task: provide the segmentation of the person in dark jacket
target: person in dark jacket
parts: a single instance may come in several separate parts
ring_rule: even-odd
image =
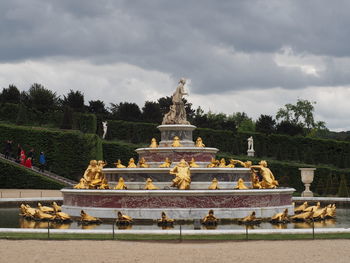
[[[44,152],[40,152],[39,159],[39,170],[42,172],[44,172],[44,169],[46,165],[46,158],[44,154]]]

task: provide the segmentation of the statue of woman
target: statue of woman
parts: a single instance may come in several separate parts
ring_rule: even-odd
[[[181,159],[181,161],[175,167],[171,169],[169,173],[175,175],[175,178],[171,181],[173,182],[172,186],[176,187],[181,190],[186,190],[190,189],[191,178],[189,165],[188,164],[184,159]]]

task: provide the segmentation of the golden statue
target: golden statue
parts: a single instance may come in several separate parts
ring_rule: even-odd
[[[151,178],[147,178],[145,188],[144,186],[144,190],[155,190],[160,189],[154,185]]]
[[[173,140],[172,147],[182,147],[182,144],[180,142],[180,138],[177,136],[175,136]]]
[[[138,167],[141,168],[149,168],[150,167],[146,162],[145,158],[143,157],[139,160]]]
[[[89,186],[89,188],[91,188],[96,189],[100,187],[105,178],[105,176],[102,172],[102,170],[101,166],[103,167],[102,165],[100,166],[99,164],[99,168],[100,167],[98,171],[96,172],[95,177],[91,182]]]
[[[212,158],[211,161],[207,166],[207,168],[213,168],[218,166],[219,165],[219,161],[214,158]]]
[[[87,181],[83,178],[81,178],[78,184],[74,185],[73,188],[76,189],[89,189],[89,185]]]
[[[269,168],[267,166],[267,162],[263,160],[259,162],[259,165],[253,165],[250,167],[252,172],[255,173],[259,173],[262,180],[260,183],[263,189],[271,189],[275,188],[279,185],[277,180],[275,180],[275,178],[273,174]]]
[[[118,210],[116,223],[117,225],[120,224],[131,224],[133,221],[133,219],[129,216],[123,214],[119,211]]]
[[[53,201],[52,206],[55,212],[61,212],[62,211],[61,206],[59,206],[55,201],[54,203]]]
[[[114,163],[117,169],[118,168],[125,168],[127,167],[122,164],[120,159],[118,159],[116,163]]]
[[[66,213],[58,211],[57,212],[55,208],[55,219],[56,221],[65,222],[72,221],[71,217]]]
[[[240,220],[239,219],[239,223],[248,224],[260,224],[262,220],[257,218],[256,219],[256,214],[254,210],[250,215],[247,216]]]
[[[259,180],[258,176],[254,173],[253,172],[251,176],[252,180],[252,188],[255,189],[261,189],[262,187]]]
[[[120,177],[118,183],[115,187],[114,189],[117,190],[126,190],[127,188],[126,184],[125,186],[125,182],[123,178],[124,177]]]
[[[308,212],[305,212],[298,214],[295,215],[290,218],[294,221],[306,221],[312,219],[313,215],[314,212],[312,211]]]
[[[275,214],[276,215],[272,216],[270,222],[273,223],[285,223],[289,222],[288,213],[288,209],[286,208],[283,212]]]
[[[198,137],[196,140],[195,147],[205,147],[205,144],[203,142],[201,137]]]
[[[326,213],[325,217],[326,219],[335,218],[336,214],[336,206],[334,203],[333,205],[329,204],[326,208],[328,209],[326,209]]]
[[[310,206],[304,209],[303,211],[305,212],[309,212],[313,211],[314,212],[321,208],[320,202],[316,202],[318,203],[314,206]]]
[[[234,168],[235,167],[235,163],[233,159],[230,159],[229,164],[225,167],[230,168]]]
[[[41,212],[46,213],[52,213],[54,212],[54,208],[53,208],[46,206],[42,206],[41,203],[38,203],[38,208]]]
[[[83,176],[80,180],[78,184],[73,187],[73,188],[78,189],[89,189],[90,187],[93,188],[91,185],[91,182],[95,179],[96,173],[100,172],[101,169],[96,160],[91,160],[89,165],[87,169],[85,171]]]
[[[99,187],[97,188],[100,189],[110,189],[107,179],[104,177]]]
[[[159,168],[169,168],[171,166],[171,162],[167,156],[164,162],[164,163],[159,165]]]
[[[157,142],[155,138],[152,138],[151,141],[151,145],[150,143],[149,148],[157,148],[158,146]]]
[[[222,168],[226,168],[226,162],[224,158],[223,157],[220,161],[220,163],[218,167]]]
[[[135,162],[133,158],[130,158],[127,168],[137,168],[137,164],[136,166]]]
[[[245,168],[250,168],[252,164],[252,162],[250,161],[243,162],[239,160],[233,160],[231,161],[235,164],[239,164],[241,166]]]
[[[81,215],[80,220],[80,222],[83,223],[87,223],[91,224],[89,223],[95,224],[102,223],[102,220],[96,217],[91,216],[87,214],[84,210],[81,210],[80,217]]]
[[[172,186],[176,187],[181,190],[186,190],[190,189],[191,178],[190,169],[188,163],[183,159],[181,159],[179,163],[173,168],[171,169],[169,173],[175,175],[175,177],[172,181]]]
[[[243,179],[241,178],[239,178],[237,182],[237,185],[233,188],[235,189],[244,190],[249,189],[244,183]]]
[[[207,188],[210,190],[218,190],[219,189],[218,184],[218,180],[215,178],[214,178],[211,183],[209,187]]]
[[[163,210],[161,213],[161,218],[157,220],[158,225],[172,225],[174,223],[174,219],[168,218],[165,212]]]
[[[31,208],[28,204],[24,206],[26,207],[24,209],[25,213],[25,218],[33,219],[36,211],[38,210],[33,208]],[[22,204],[21,206],[21,211],[22,209]]]
[[[199,166],[195,161],[193,157],[192,158],[190,162],[189,161],[189,166],[192,168],[198,168]]]
[[[20,214],[19,215],[24,217],[24,215],[25,217],[27,213],[26,209],[26,206],[22,203],[20,206]]]
[[[54,220],[55,216],[54,215],[45,213],[40,210],[35,210],[34,219],[37,220]]]
[[[294,211],[295,213],[299,213],[304,212],[304,210],[308,207],[308,203],[306,202],[303,203],[303,204],[295,208]]]
[[[218,223],[218,219],[214,216],[214,212],[211,208],[208,213],[209,214],[205,216],[202,220],[202,224],[209,225],[216,225]]]
[[[318,220],[324,220],[326,216],[327,212],[327,207],[324,207],[326,208],[315,210],[317,211],[314,211],[312,218],[317,221]]]

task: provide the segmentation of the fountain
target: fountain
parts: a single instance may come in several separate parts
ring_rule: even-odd
[[[150,147],[136,149],[140,160],[144,160],[147,164],[142,167],[130,168],[103,168],[102,172],[110,187],[114,188],[123,177],[127,189],[123,190],[101,189],[73,189],[65,188],[61,190],[64,198],[62,210],[70,215],[78,217],[82,209],[91,215],[101,218],[116,218],[119,210],[135,219],[159,219],[162,212],[174,219],[195,220],[201,219],[211,210],[215,212],[215,216],[220,219],[236,219],[245,217],[255,212],[256,217],[267,218],[288,209],[293,215],[292,194],[296,189],[291,188],[277,188],[277,181],[256,182],[257,177],[251,182],[252,170],[266,174],[269,178],[273,176],[266,163],[249,167],[250,165],[240,168],[234,167],[234,162],[230,165],[209,168],[213,162],[218,149],[205,146],[200,138],[194,143],[192,133],[196,127],[190,124],[186,119],[186,114],[182,100],[182,95],[187,95],[184,90],[185,80],[181,79],[177,88],[172,97],[173,102],[168,113],[164,117],[162,124],[158,128],[161,133],[161,140],[158,146],[153,138]],[[189,168],[190,184],[183,190],[176,189],[176,184],[170,185],[174,177],[174,166],[183,165],[182,159],[188,162],[194,162],[198,165]],[[146,181],[156,187],[144,189]],[[238,182],[248,187],[239,187]],[[166,158],[171,161],[171,166],[169,161],[164,165]],[[244,189],[251,186],[256,189]],[[270,189],[258,189],[259,188],[272,188]],[[119,163],[118,167],[123,167]]]

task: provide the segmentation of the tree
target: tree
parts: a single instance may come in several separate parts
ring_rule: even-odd
[[[63,96],[63,98],[62,102],[63,106],[67,106],[71,108],[73,111],[80,112],[84,112],[85,110],[84,100],[84,96],[80,91],[76,91],[70,90],[67,96]]]
[[[90,113],[97,114],[106,115],[108,113],[105,107],[105,105],[103,101],[99,100],[92,100],[90,101],[89,102],[88,110]]]
[[[302,125],[301,124],[297,124],[287,121],[281,121],[280,123],[276,125],[276,132],[280,134],[285,134],[293,136],[298,135],[304,135],[304,130]]]
[[[62,122],[60,126],[61,129],[72,129],[73,123],[73,114],[72,109],[68,106],[64,106],[64,112]]]
[[[9,87],[7,88],[3,88],[2,92],[0,96],[0,101],[3,103],[10,103],[19,104],[20,102],[20,92],[16,86],[14,85],[9,85]]]
[[[162,116],[163,118],[160,108],[159,103],[156,102],[146,101],[144,106],[142,109],[142,120],[146,122],[161,123],[162,121]]]
[[[242,122],[246,120],[251,120],[252,122],[252,119],[248,117],[246,113],[244,112],[235,112],[237,113],[233,113],[230,117],[231,118],[234,120],[237,126],[237,128],[239,128]]]
[[[287,104],[282,108],[279,109],[276,115],[277,120],[281,119],[290,123],[304,126],[308,129],[314,128],[316,124],[315,123],[313,114],[315,102],[311,102],[307,100],[298,99],[297,103],[295,105],[291,104]]]
[[[273,117],[269,115],[265,115],[261,114],[257,121],[256,120],[255,127],[256,131],[259,132],[266,134],[271,134],[275,132],[275,128],[276,122],[273,118]]]
[[[141,111],[138,105],[134,103],[124,102],[122,102],[118,104],[111,103],[110,112],[111,110],[112,118],[114,118],[119,120],[132,121],[140,121],[141,119]]]
[[[45,119],[47,119],[47,114],[52,112],[53,110],[57,109],[58,103],[58,98],[54,92],[45,88],[41,85],[36,83],[29,88],[28,93],[24,92],[21,95],[21,102],[24,102],[30,108],[35,112],[40,125],[42,124]]]
[[[241,122],[240,125],[237,130],[240,132],[255,132],[255,124],[253,120],[249,118],[250,119],[246,119]]]

